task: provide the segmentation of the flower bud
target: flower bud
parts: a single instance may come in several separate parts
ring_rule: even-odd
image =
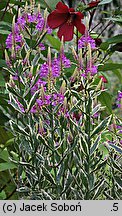
[[[82,49],[81,47],[79,54],[79,68],[82,69],[83,69],[83,62],[82,53]]]
[[[7,84],[11,86],[9,87],[15,88],[15,84],[12,76],[11,74],[10,77],[9,84]]]
[[[50,73],[52,69],[51,68],[51,50],[49,46],[48,48],[48,56],[47,57],[49,69],[49,73]]]
[[[42,100],[44,100],[45,96],[44,98],[45,94],[45,93],[43,85],[41,85],[41,90],[40,91]]]
[[[76,67],[73,74],[70,79],[71,81],[72,82],[76,82],[74,81],[78,78],[79,72],[77,68],[78,67]]]
[[[64,110],[65,113],[67,109],[67,98],[65,96],[63,104]]]
[[[44,129],[42,120],[40,118],[39,121],[39,133],[43,134],[44,133]]]
[[[72,49],[72,53],[75,60],[78,60],[78,56],[73,46]]]
[[[7,66],[10,67],[11,65],[11,63],[6,49],[5,51],[5,58]]]
[[[37,10],[39,14],[40,12],[40,4],[38,4],[38,9]]]
[[[65,93],[66,89],[66,83],[67,82],[63,81],[60,89],[60,93],[63,94]]]
[[[47,7],[44,11],[44,18],[45,22],[47,19],[47,13],[48,15]]]
[[[15,32],[14,34],[15,30],[15,16],[13,17],[12,26],[12,32],[14,36]]]

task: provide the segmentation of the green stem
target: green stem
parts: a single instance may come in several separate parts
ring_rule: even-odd
[[[50,117],[51,117],[50,120],[51,134],[51,146],[53,150],[52,153],[52,158],[53,166],[55,177],[55,182],[57,182],[57,178],[56,180],[57,176],[57,169],[55,165],[55,152],[54,137],[54,116],[52,106],[51,107],[50,114],[51,112]],[[56,190],[57,196],[58,198],[58,189],[56,185]]]
[[[88,200],[90,199],[90,191],[89,187],[90,177],[90,155],[91,139],[90,135],[91,131],[91,116],[90,112],[91,112],[92,99],[91,99],[89,91],[87,89],[87,85],[86,83],[85,92],[86,97],[85,100],[85,112],[87,113],[86,117],[85,126],[85,132],[87,135],[87,141],[86,139],[88,149],[88,153],[86,157],[87,162],[86,171],[88,179],[88,190],[87,190],[85,199]]]
[[[78,30],[76,30],[76,52],[78,55]]]

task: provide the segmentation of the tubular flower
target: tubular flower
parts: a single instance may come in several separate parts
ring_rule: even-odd
[[[60,27],[59,28],[58,33],[58,37],[59,37],[61,41],[63,35],[64,41],[71,41],[73,38],[74,31],[74,27],[76,27],[78,31],[82,34],[86,33],[85,32],[85,27],[83,23],[81,21],[84,17],[84,15],[80,12],[75,12],[74,8],[70,8],[66,5],[61,2],[60,2],[56,5],[56,9],[50,13],[47,19],[48,26],[53,29]]]

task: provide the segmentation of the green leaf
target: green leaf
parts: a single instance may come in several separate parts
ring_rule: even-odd
[[[41,190],[42,195],[43,193],[44,200],[52,200],[51,196],[45,191],[42,189]]]
[[[27,166],[25,167],[26,173],[30,181],[32,182],[33,180],[38,181],[38,177],[34,171],[33,169],[33,171],[27,168]]]
[[[9,134],[6,130],[6,128],[5,130],[3,126],[0,126],[0,145],[1,143],[4,144],[8,141],[7,140],[11,139],[10,138]]]
[[[80,174],[82,181],[83,186],[84,185],[87,190],[88,190],[89,186],[88,183],[89,181],[87,175],[86,176],[85,172],[81,171],[81,176]]]
[[[11,138],[10,140],[9,138],[5,144],[5,146],[8,146],[14,144],[15,140],[15,138]]]
[[[0,59],[0,67],[6,67],[6,61],[2,59]]]
[[[113,144],[110,144],[108,145],[119,153],[122,154],[122,148],[119,147]]]
[[[114,176],[114,178],[117,184],[121,189],[122,187],[122,179],[120,177],[116,176]]]
[[[10,98],[10,104],[15,110],[16,111],[17,111],[22,114],[22,111],[16,100],[11,93]]]
[[[104,107],[105,106],[109,114],[113,113],[112,112],[112,96],[107,92],[101,92],[101,93],[98,97],[98,99],[101,103]]]
[[[5,150],[0,150],[0,159],[5,160],[3,161],[9,162],[9,154],[7,150],[8,149],[3,149]]]
[[[80,133],[81,137],[81,148],[83,152],[87,155],[88,153],[88,145],[83,135],[81,134]]]
[[[48,8],[48,9],[53,10],[56,8],[56,4],[60,1],[58,0],[44,0],[45,3]]]
[[[120,172],[121,174],[122,172],[122,168],[114,161],[115,160],[111,158],[111,162],[114,168]]]
[[[92,155],[98,147],[100,139],[101,139],[101,135],[99,135],[96,139],[93,145],[91,146],[90,151],[90,155]]]
[[[109,46],[109,43],[107,42],[103,42],[102,44],[101,42],[100,49],[105,50],[107,50]]]
[[[111,45],[110,52],[112,53],[116,51],[121,52],[122,52],[122,43],[118,43],[116,44],[112,46]]]
[[[43,175],[45,176],[46,180],[48,180],[51,184],[55,185],[56,184],[54,179],[50,172],[49,173],[48,169],[46,169],[43,165],[42,167]]]
[[[120,16],[119,16],[115,18],[109,17],[111,18],[105,18],[108,20],[114,21],[118,23],[118,24],[122,24],[122,17]]]
[[[122,64],[118,63],[107,63],[103,65],[99,65],[98,70],[101,71],[112,71],[118,69],[122,69]]]
[[[27,153],[31,155],[33,151],[32,147],[29,141],[26,137],[27,136],[21,136],[20,138],[21,142],[20,143],[21,147],[23,150],[24,151],[29,152]]]
[[[0,10],[4,9],[6,7],[7,1],[8,0],[3,0],[5,1],[1,1],[0,4]]]
[[[66,193],[69,188],[73,180],[73,178],[71,174],[69,173],[65,182],[64,189],[61,194],[62,195],[65,191]]]
[[[11,32],[7,30],[5,30],[0,28],[0,34],[7,35]]]
[[[5,81],[3,76],[1,72],[0,75],[0,86],[3,87],[5,86]]]
[[[24,5],[26,1],[20,2],[22,1],[13,0],[9,1],[11,2],[11,4],[22,6]]]
[[[10,163],[6,162],[4,163],[0,163],[0,171],[4,171],[10,169],[14,169],[18,167],[13,163],[9,162]]]
[[[4,16],[4,21],[7,22],[12,23],[13,16],[11,12],[6,12]],[[3,15],[3,11],[0,11],[0,21]]]
[[[109,124],[111,120],[111,117],[113,116],[109,116],[101,122],[93,131],[91,135],[91,138],[95,136],[93,135],[95,135],[104,130]]]
[[[4,190],[3,189],[1,193],[0,191],[0,200],[2,200],[6,199],[6,194]]]
[[[102,194],[105,187],[105,185],[104,180],[99,186],[95,192],[94,197],[91,199],[96,200],[100,195],[101,197],[101,193]]]
[[[61,46],[61,42],[59,41],[60,40],[50,35],[48,35],[46,36],[48,40],[53,47],[55,49],[59,51]]]
[[[25,128],[23,128],[11,120],[10,119],[10,124],[12,131],[15,131],[19,133],[24,135],[29,136],[29,134],[23,129]]]
[[[111,38],[107,39],[107,41],[103,43],[105,43],[107,42],[107,43],[111,44],[120,43],[122,42],[122,34],[118,35],[117,35]]]
[[[98,165],[94,170],[92,170],[93,173],[97,171],[97,170],[101,170],[99,169],[103,167],[106,165],[107,161],[107,159],[105,160],[99,164]]]
[[[35,92],[33,96],[32,96],[27,109],[27,112],[29,112],[35,103],[39,96],[40,90],[39,90]]]
[[[112,0],[105,0],[101,1],[98,5],[102,5],[107,4],[112,2]]]
[[[122,74],[120,70],[114,70],[112,71],[114,75],[115,74],[118,78],[121,84],[122,82]]]

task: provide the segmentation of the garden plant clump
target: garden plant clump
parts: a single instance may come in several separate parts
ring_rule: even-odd
[[[118,114],[112,107],[112,100],[108,93],[109,83],[109,78],[106,74],[107,66],[111,65],[110,58],[112,50],[110,39],[106,42],[102,42],[102,32],[98,34],[92,26],[93,18],[96,10],[103,6],[105,1],[92,1],[85,5],[85,1],[76,1],[75,7],[66,3],[69,1],[59,1],[55,0],[54,8],[50,8],[51,4],[47,0],[47,9],[43,10],[40,4],[37,5],[33,0],[30,4],[26,3],[24,8],[20,7],[17,16],[13,16],[12,28],[6,39],[6,48],[5,52],[6,66],[4,68],[9,74],[9,78],[6,84],[7,99],[8,107],[4,113],[9,118],[9,122],[5,122],[5,128],[10,131],[13,137],[14,155],[9,148],[7,150],[10,154],[8,160],[14,166],[8,170],[15,183],[18,199],[49,199],[56,200],[60,199],[67,200],[96,200],[122,199],[122,120],[121,116],[122,110],[122,89],[118,89],[116,96],[116,107]],[[13,175],[13,167],[16,171]],[[6,147],[1,150],[4,152]]]

